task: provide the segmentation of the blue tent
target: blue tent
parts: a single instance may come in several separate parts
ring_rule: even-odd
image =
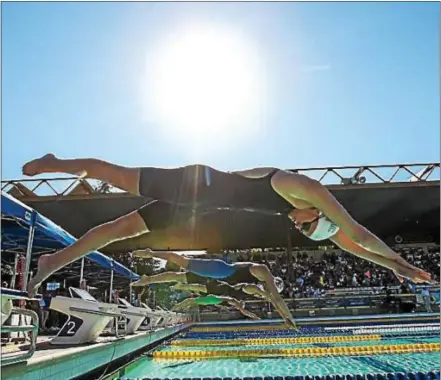
[[[31,208],[6,193],[2,192],[1,201],[1,209],[2,215],[13,218],[29,227],[34,225],[35,231],[34,244],[55,249],[61,249],[75,242],[75,238],[50,220]],[[108,269],[113,269],[116,273],[129,279],[136,280],[141,277],[121,264],[99,252],[91,252],[86,257],[97,264]],[[17,239],[27,239],[27,230],[16,226],[9,228],[2,224],[2,247],[11,247],[16,243],[12,240]],[[12,235],[14,239],[5,238]]]

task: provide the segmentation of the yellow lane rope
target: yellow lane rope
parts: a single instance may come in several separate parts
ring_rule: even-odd
[[[207,351],[203,350],[199,351],[156,351],[153,355],[154,358],[172,359],[187,359],[210,358],[241,357],[257,357],[274,356],[295,357],[299,358],[304,357],[337,356],[354,356],[403,353],[428,352],[439,352],[440,348],[440,343],[430,343],[428,344],[412,344],[396,345],[364,346],[336,347],[328,348],[305,348],[283,349],[269,349],[247,350],[219,350]]]
[[[372,334],[370,335],[342,336],[329,336],[307,337],[274,338],[239,339],[211,340],[198,339],[178,340],[172,341],[171,345],[178,346],[194,347],[195,346],[232,346],[255,345],[265,345],[286,344],[335,343],[343,342],[366,341],[374,341],[383,339],[380,334]]]

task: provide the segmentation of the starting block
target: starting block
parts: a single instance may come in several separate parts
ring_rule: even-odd
[[[126,328],[127,334],[134,334],[139,328],[146,318],[149,317],[154,316],[154,313],[149,312],[146,308],[135,307],[130,304],[126,299],[118,298],[119,308],[122,315],[126,316],[127,320],[127,326]]]
[[[118,330],[118,319],[127,319],[121,312],[116,304],[100,303],[86,291],[76,288],[70,287],[69,290],[71,297],[58,296],[51,299],[50,308],[68,316],[69,318],[60,330],[56,337],[52,339],[51,344],[56,345],[75,345],[94,342],[113,318],[115,320],[116,332],[116,336],[120,337]]]

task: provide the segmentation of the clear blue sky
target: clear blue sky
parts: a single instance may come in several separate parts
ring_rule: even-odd
[[[24,162],[48,152],[64,157],[96,157],[131,166],[181,166],[196,161],[229,170],[258,166],[299,167],[439,161],[440,152],[439,97],[439,31],[440,3],[124,3],[2,3],[2,179],[22,178],[21,167]],[[248,128],[249,137],[238,144],[216,144],[216,138],[201,140],[205,147],[195,157],[182,142],[182,129],[172,137],[161,132],[164,126],[149,117],[145,97],[149,93],[150,83],[145,72],[164,36],[179,32],[175,25],[200,23],[223,27],[243,37],[257,51],[265,79],[261,118],[255,132]]]

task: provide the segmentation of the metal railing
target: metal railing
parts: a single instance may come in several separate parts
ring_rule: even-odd
[[[32,324],[28,325],[17,325],[1,326],[1,333],[9,333],[13,332],[30,333],[30,345],[28,350],[23,352],[15,353],[17,352],[7,353],[2,352],[1,359],[1,365],[6,365],[20,362],[24,361],[33,356],[36,349],[38,329],[39,329],[39,320],[38,316],[34,311],[30,310],[13,307],[10,314],[17,314],[24,317],[30,317],[32,320]]]
[[[369,184],[379,184],[440,181],[440,163],[415,163],[413,164],[373,165],[306,168],[290,169],[287,170],[308,176],[317,180],[326,185],[344,185],[342,186]],[[29,198],[43,196],[73,196],[102,194],[126,193],[124,191],[98,180],[90,179],[81,179],[77,177],[65,177],[63,178],[23,179],[1,181],[1,189],[17,198]]]
[[[322,295],[318,297],[308,298],[292,298],[284,299],[285,302],[290,309],[299,311],[304,310],[346,309],[357,308],[367,308],[380,307],[388,300],[395,306],[404,301],[412,301],[416,303],[417,294],[404,294],[392,293],[388,295],[384,293],[380,294],[372,294],[356,295],[349,293],[345,294],[327,295]],[[267,300],[249,300],[245,302],[251,311],[263,309],[261,307],[272,309]],[[435,290],[439,290],[439,286],[432,288]]]
[[[416,163],[413,164],[377,165],[354,166],[332,167],[307,168],[299,169],[289,169],[289,171],[313,177],[323,184],[330,185],[340,184],[341,185],[349,185],[369,183],[391,183],[414,182],[423,182],[440,180],[440,163]]]

